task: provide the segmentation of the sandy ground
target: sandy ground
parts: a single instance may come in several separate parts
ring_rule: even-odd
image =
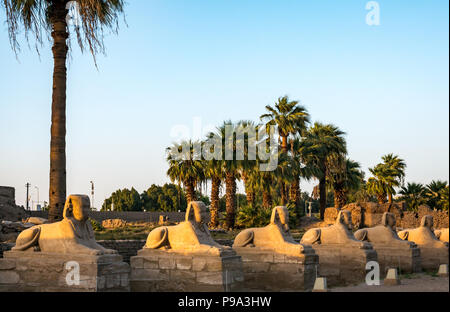
[[[332,292],[449,292],[449,277],[435,277],[425,274],[416,274],[410,278],[405,278],[401,279],[401,285],[393,286],[388,286],[383,285],[377,286],[369,286],[364,283],[356,286],[338,287],[329,289]]]

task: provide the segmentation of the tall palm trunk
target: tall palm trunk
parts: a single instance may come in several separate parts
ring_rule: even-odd
[[[289,198],[291,202],[292,202],[298,207],[300,200],[300,180],[298,176],[291,185],[289,192]]]
[[[272,199],[272,195],[271,197],[270,191],[263,191],[263,195],[262,193],[263,199],[263,207],[267,209],[271,209],[273,204]]]
[[[287,190],[286,185],[283,181],[281,184],[280,190],[281,200],[281,205],[283,205],[283,206],[287,204],[288,193]]]
[[[54,61],[53,82],[51,130],[50,157],[50,173],[49,196],[50,203],[49,210],[49,219],[51,223],[62,219],[64,206],[66,197],[66,144],[65,140],[66,132],[66,80],[67,76],[66,61],[68,49],[66,41],[68,37],[66,20],[66,16],[68,12],[65,7],[65,1],[52,1],[52,6],[50,9],[50,16],[52,27],[53,48],[52,49]]]
[[[392,204],[393,200],[393,196],[392,193],[389,192],[388,195],[388,203],[391,204]]]
[[[286,205],[288,201],[288,190],[286,183],[283,181],[281,181],[280,189],[281,201],[281,205]],[[285,133],[280,133],[281,139],[281,148],[283,153],[286,154],[288,153],[288,140],[287,135],[283,134]]]
[[[186,194],[186,198],[188,203],[192,201],[196,201],[195,187],[193,179],[190,178],[185,181]]]
[[[334,198],[335,208],[339,210],[343,208],[346,205],[347,201],[347,195],[345,191],[340,187],[336,186],[334,192]]]
[[[288,141],[287,136],[282,133],[280,133],[281,139],[281,145],[282,151],[283,153],[287,153],[288,151]]]
[[[218,220],[219,206],[219,196],[221,180],[220,177],[214,177],[212,178],[211,189],[211,201],[210,216],[211,218],[210,222],[210,226],[214,228],[218,226],[219,222]]]
[[[326,207],[326,178],[324,177],[319,180],[319,194],[320,212],[320,219],[323,220],[324,220],[324,215]]]
[[[245,191],[246,196],[247,204],[253,207],[254,205],[255,198],[253,189],[248,184],[248,177],[244,170],[244,172],[242,174],[242,178],[244,183]]]
[[[234,173],[230,172],[227,172],[225,181],[226,185],[226,211],[227,215],[226,219],[226,223],[225,225],[226,229],[230,229],[234,228],[235,221],[236,207],[236,182]]]

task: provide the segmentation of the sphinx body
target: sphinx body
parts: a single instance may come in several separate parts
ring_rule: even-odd
[[[316,254],[311,246],[304,246],[295,241],[290,233],[289,226],[289,213],[286,207],[281,206],[273,208],[271,217],[270,224],[264,227],[245,229],[236,236],[233,247],[237,254],[242,257],[243,265],[245,289],[252,291],[303,291],[312,289],[317,275],[317,269],[319,262],[319,258]]]
[[[185,252],[204,252],[216,254],[220,253],[222,250],[231,248],[220,245],[213,240],[208,229],[206,222],[208,212],[204,203],[199,201],[195,202],[190,202],[187,209],[185,221],[173,226],[165,226],[154,229],[148,236],[144,249],[161,249]]]
[[[390,268],[397,268],[407,273],[415,273],[421,271],[421,265],[420,250],[415,243],[407,241],[401,240],[398,236],[395,230],[396,220],[395,215],[386,211],[382,218],[382,224],[371,228],[365,228],[357,231],[354,235],[358,240],[370,242],[377,253],[379,263],[381,272],[385,272]]]
[[[301,243],[311,245],[315,252],[319,257],[319,275],[327,277],[328,284],[332,286],[358,283],[363,282],[367,274],[366,269],[366,263],[378,260],[376,251],[372,247],[371,243],[357,240],[351,231],[352,227],[352,223],[351,212],[342,209],[338,214],[335,224],[328,227],[311,229],[306,232],[302,238]]]
[[[448,264],[449,260],[448,247],[448,242],[440,241],[434,234],[432,230],[433,224],[433,217],[429,215],[423,217],[420,225],[418,228],[401,231],[398,234],[401,239],[410,241],[415,243],[420,249],[421,260],[423,269],[436,272],[441,264]]]
[[[395,230],[396,220],[394,214],[388,212],[384,212],[382,219],[382,224],[371,228],[367,228],[356,231],[354,235],[356,239],[362,241],[366,241],[372,243],[389,245],[393,247],[403,247],[408,248],[413,247],[416,245],[412,242],[405,241],[400,239]]]
[[[186,213],[185,221],[173,226],[162,226],[151,231],[143,248],[138,251],[137,255],[130,258],[132,273],[130,282],[132,291],[146,292],[151,291],[189,292],[194,291],[230,291],[240,290],[243,279],[242,266],[242,259],[229,247],[223,246],[215,242],[211,236],[207,226],[208,213],[204,202],[189,202]]]
[[[410,241],[415,243],[420,246],[436,248],[448,248],[448,242],[444,242],[438,239],[435,235],[432,230],[433,224],[433,217],[429,215],[422,217],[420,226],[417,228],[404,230],[399,232],[398,235],[401,239]]]
[[[244,230],[237,235],[234,242],[233,247],[258,247],[295,255],[305,252],[305,246],[302,245],[296,242],[291,235],[289,229],[289,214],[287,208],[281,206],[273,208],[270,224],[265,227],[259,228],[251,228]]]
[[[331,226],[322,228],[316,228],[308,230],[303,236],[301,242],[303,244],[313,245],[314,244],[321,244],[325,245],[330,244],[341,244],[345,245],[349,247],[355,247],[363,249],[370,249],[371,245],[365,242],[359,241],[354,237],[351,231],[352,227],[352,222],[351,215],[349,211],[341,210],[338,215],[335,224]]]
[[[449,243],[449,228],[445,228],[443,229],[435,230],[434,233],[437,238],[442,241],[445,242]]]
[[[117,254],[116,250],[107,249],[96,243],[93,230],[88,218],[88,213],[90,209],[90,201],[88,196],[82,195],[70,195],[66,201],[63,213],[63,220],[55,223],[38,225],[25,230],[19,235],[16,241],[16,246],[11,250],[16,251],[37,251],[53,253],[72,254],[86,254],[90,255]]]

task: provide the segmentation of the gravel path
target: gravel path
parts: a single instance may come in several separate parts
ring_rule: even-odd
[[[423,273],[421,274],[415,274],[409,278],[405,278],[401,279],[401,285],[395,286],[388,286],[383,285],[377,286],[369,286],[364,283],[356,286],[339,287],[330,289],[331,292],[449,292],[449,277],[434,277]]]

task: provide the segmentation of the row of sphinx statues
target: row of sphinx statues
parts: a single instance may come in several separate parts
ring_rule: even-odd
[[[325,245],[329,244],[351,246],[362,249],[371,248],[370,243],[381,243],[393,246],[401,246],[413,244],[437,248],[448,248],[449,233],[447,228],[432,232],[433,216],[424,216],[419,228],[403,230],[397,233],[395,229],[395,216],[389,212],[384,213],[381,224],[372,228],[361,229],[353,233],[350,211],[341,210],[334,225],[308,230],[299,243],[294,240],[290,233],[289,225],[289,214],[287,208],[282,206],[273,208],[270,224],[265,227],[245,229],[236,236],[233,247],[257,247],[285,254],[294,255],[304,253],[317,244]],[[88,218],[90,207],[89,197],[84,195],[72,195],[67,198],[63,213],[64,219],[57,223],[37,225],[22,232],[18,237],[13,251],[34,252],[39,251],[44,252],[68,254],[72,253],[93,255],[114,254],[118,251],[104,248],[95,241],[94,233]],[[187,209],[185,221],[173,226],[165,226],[159,227],[150,232],[144,248],[177,251],[187,253],[206,253],[219,254],[222,250],[232,248],[218,244],[211,236],[207,226],[208,214],[206,206],[201,202],[190,202]]]

